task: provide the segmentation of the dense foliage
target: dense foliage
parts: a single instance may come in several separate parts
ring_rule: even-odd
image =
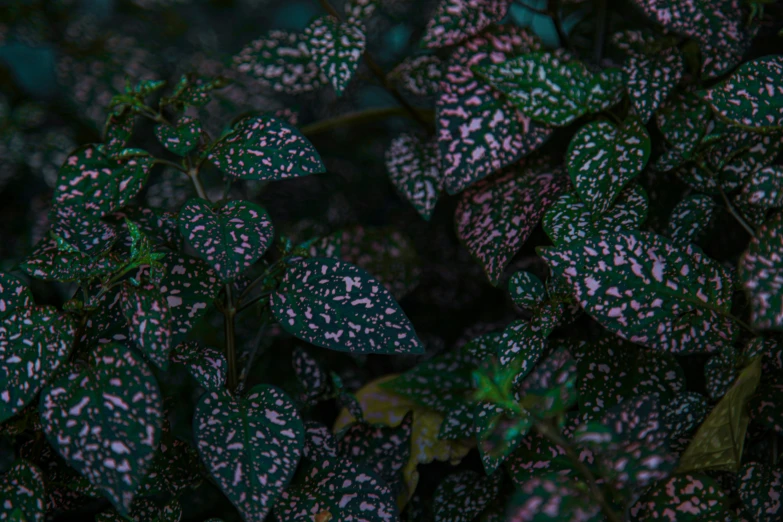
[[[4,3],[0,28],[0,200],[0,215],[0,520],[270,521],[461,522],[782,521],[783,479],[778,450],[783,428],[783,67],[782,7],[771,0],[323,0],[317,1],[47,0]],[[30,73],[47,74],[42,56],[50,57],[56,84]]]

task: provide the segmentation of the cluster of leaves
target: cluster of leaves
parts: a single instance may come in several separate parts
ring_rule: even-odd
[[[130,73],[99,109],[101,132],[66,153],[50,176],[50,198],[30,248],[3,261],[0,287],[0,520],[258,521],[610,522],[659,520],[782,521],[783,474],[777,451],[783,429],[783,55],[767,53],[766,40],[780,44],[773,7],[761,0],[631,0],[619,7],[606,2],[548,2],[544,12],[512,0],[434,0],[417,32],[416,51],[386,70],[371,50],[373,21],[394,12],[394,1],[322,1],[316,15],[296,30],[271,30],[231,55],[220,76],[193,71],[164,80]],[[351,98],[368,72],[393,107],[360,109],[300,126],[297,103]],[[215,108],[242,79],[272,99],[226,117]],[[29,125],[21,102],[0,128],[6,135],[45,132],[46,116]],[[558,47],[520,22],[519,9],[550,20]],[[561,20],[580,11],[586,17],[566,34]]]

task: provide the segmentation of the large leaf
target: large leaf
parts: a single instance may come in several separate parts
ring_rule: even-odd
[[[214,212],[207,201],[195,198],[188,201],[180,211],[179,218],[180,231],[199,256],[210,264],[219,275],[222,281],[228,282],[233,280],[263,256],[273,239],[274,231],[271,220],[265,209],[251,202],[236,200],[227,203]]]
[[[663,237],[650,233],[629,231],[570,244],[568,248],[539,247],[539,252],[554,272],[565,277],[583,308],[606,328],[631,342],[674,353],[713,351],[730,343],[734,334],[734,323],[726,317],[731,307],[732,282],[728,272],[716,262],[708,258],[694,245],[679,247]]]
[[[435,522],[471,522],[498,496],[500,489],[500,480],[503,475],[497,474],[490,477],[482,476],[473,471],[465,470],[448,476],[440,482],[434,494]]]
[[[709,103],[718,116],[736,125],[754,130],[765,131],[783,127],[783,56],[766,56],[743,64],[727,80],[708,90],[703,95],[703,99]]]
[[[510,4],[510,0],[441,0],[432,18],[427,25],[426,31],[421,44],[432,49],[456,44],[467,38],[477,34],[494,22],[499,22],[505,15]]]
[[[4,422],[19,412],[32,401],[57,370],[65,363],[74,345],[75,327],[71,318],[60,314],[52,307],[34,307],[20,310],[0,322],[0,423]]]
[[[44,431],[50,443],[67,462],[84,476],[108,498],[120,513],[128,514],[136,491],[152,462],[158,445],[163,417],[161,397],[156,380],[143,359],[132,350],[118,344],[105,344],[92,349],[90,366],[83,369],[74,368],[42,392],[39,410]]]
[[[706,470],[723,470],[736,471],[740,468],[746,432],[749,420],[746,405],[758,385],[761,375],[761,358],[757,358],[746,368],[741,373],[731,388],[710,413],[699,429],[680,460],[678,471],[683,472]]]
[[[29,289],[20,281],[16,277],[4,273],[0,273],[0,321],[14,313],[20,308],[27,308],[33,304],[33,296]]]
[[[6,520],[24,522],[43,522],[46,518],[45,492],[44,477],[40,469],[27,461],[19,460],[0,477],[0,520]]]
[[[407,317],[388,291],[375,279],[360,268],[344,262],[326,258],[310,258],[291,262],[280,285],[270,298],[271,307],[275,317],[286,331],[299,338],[316,345],[335,350],[362,353],[421,353],[423,347]]]
[[[709,476],[698,474],[678,474],[665,481],[659,482],[632,506],[631,510],[633,522],[645,522],[662,520],[665,515],[669,520],[680,522],[723,521],[733,520],[727,507],[728,501],[719,483]]]
[[[232,398],[225,389],[205,393],[196,408],[193,422],[194,436],[200,456],[218,486],[239,511],[246,522],[262,522],[293,476],[299,461],[304,443],[304,426],[294,405],[280,389],[266,385],[257,385],[242,398]]]
[[[737,475],[739,494],[745,509],[751,515],[753,520],[759,522],[773,522],[780,519],[783,514],[783,504],[780,498],[780,492],[783,488],[783,472],[759,462],[752,462],[743,466]]]
[[[558,170],[523,161],[502,174],[476,184],[462,195],[455,212],[457,234],[472,255],[481,264],[491,283],[496,285],[506,265],[519,250],[537,225],[546,210],[568,186],[568,179]]]
[[[569,144],[567,155],[567,166],[570,177],[580,197],[592,212],[601,213],[609,209],[626,184],[641,173],[648,161],[651,150],[649,135],[639,119],[631,118],[620,127],[606,121],[595,121],[587,124],[576,133]]]
[[[752,321],[755,326],[762,329],[783,330],[783,279],[779,276],[783,268],[783,257],[781,257],[781,248],[783,248],[783,215],[779,214],[771,219],[758,231],[758,235],[752,239],[741,259],[739,272],[745,290],[749,293],[752,311]]]
[[[211,149],[208,157],[223,173],[234,178],[248,180],[275,180],[301,176],[325,171],[319,155],[310,142],[295,128],[283,121],[270,116],[247,117],[234,124],[233,130],[219,140]]]
[[[750,179],[743,188],[742,195],[750,204],[760,206],[764,208],[783,207],[783,167],[779,166],[769,166],[755,171]]]
[[[365,48],[366,40],[363,27],[358,23],[352,21],[342,22],[330,15],[326,15],[312,21],[304,31],[308,46],[315,62],[331,82],[338,96],[342,94],[356,70]]]
[[[437,143],[432,141],[424,141],[412,134],[402,134],[393,140],[386,154],[386,166],[390,179],[397,189],[414,207],[425,220],[429,220],[439,197],[443,180]]]

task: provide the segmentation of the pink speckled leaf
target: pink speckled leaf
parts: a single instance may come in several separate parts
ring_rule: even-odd
[[[757,236],[752,239],[741,259],[739,273],[745,289],[750,297],[752,312],[751,320],[757,328],[766,329],[783,330],[783,264],[783,215],[778,214],[762,226]]]
[[[10,274],[0,273],[0,320],[4,319],[20,308],[27,308],[33,304],[33,296],[29,289],[18,279]]]
[[[0,520],[31,522],[44,522],[46,518],[46,493],[44,479],[44,475],[38,467],[25,460],[18,460],[4,473],[0,477]]]
[[[646,123],[652,116],[655,111],[675,88],[682,77],[684,70],[684,61],[681,53],[678,48],[673,47],[654,55],[630,55],[623,69],[627,79],[626,85],[634,112],[642,122]]]
[[[435,13],[427,26],[425,35],[422,41],[422,45],[431,48],[436,48],[454,45],[469,37],[476,35],[493,23],[499,22],[506,14],[510,4],[510,0],[441,0]]]
[[[635,522],[650,522],[654,521],[671,522],[699,522],[709,520],[719,522],[734,520],[727,507],[728,501],[721,485],[712,478],[706,475],[694,474],[683,474],[673,476],[667,480],[658,482],[640,499],[631,507],[631,513]]]
[[[407,58],[393,69],[389,75],[390,78],[395,81],[405,90],[416,96],[433,96],[439,93],[440,87],[440,83],[443,78],[443,63],[440,58],[434,55],[423,55]]]
[[[203,388],[208,391],[217,391],[224,388],[228,364],[222,351],[208,346],[203,346],[196,342],[189,342],[178,345],[172,353],[171,362],[183,365],[199,384]]]
[[[342,94],[353,76],[365,49],[366,39],[363,26],[355,21],[341,22],[329,14],[314,20],[305,30],[304,34],[307,40],[307,45],[310,50],[317,65],[329,79],[338,96]]]
[[[171,125],[162,123],[155,126],[155,135],[159,142],[169,151],[180,156],[185,156],[199,144],[199,140],[202,132],[202,126],[199,120],[189,117],[182,117],[178,121]]]
[[[386,154],[386,165],[390,179],[397,189],[414,207],[425,220],[429,220],[439,197],[443,178],[439,163],[439,151],[436,141],[423,141],[419,138],[410,134],[402,134],[393,140]]]
[[[169,353],[171,349],[172,325],[172,319],[168,306],[167,301],[155,285],[149,284],[140,287],[124,284],[120,292],[120,301],[123,313],[127,322],[131,338],[138,346],[145,357],[164,371],[168,367]]]

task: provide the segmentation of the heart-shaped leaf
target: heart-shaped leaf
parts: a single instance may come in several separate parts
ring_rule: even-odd
[[[777,215],[764,224],[758,232],[757,237],[752,238],[740,261],[739,275],[743,282],[743,286],[750,296],[752,312],[752,322],[757,328],[783,330],[783,291],[783,279],[779,276],[783,268],[783,259],[780,253],[783,246],[783,215]]]
[[[233,130],[216,142],[207,157],[225,174],[236,179],[253,180],[276,180],[307,175],[325,171],[319,155],[310,142],[298,130],[282,120],[269,116],[243,118],[233,126]]]
[[[224,388],[228,366],[226,359],[222,352],[212,347],[202,346],[195,342],[181,344],[175,348],[171,358],[171,362],[184,365],[201,387],[208,391],[217,391]]]
[[[472,522],[499,494],[502,475],[496,474],[490,477],[482,476],[473,471],[465,470],[448,476],[439,483],[434,495],[435,522]]]
[[[430,141],[425,142],[412,134],[403,134],[394,139],[386,153],[386,165],[390,179],[397,189],[414,207],[425,220],[429,220],[438,200],[443,180],[440,167],[438,143]]]
[[[43,429],[50,443],[71,466],[84,476],[108,498],[120,513],[127,514],[130,510],[135,493],[151,464],[158,446],[163,416],[161,397],[156,380],[143,359],[132,350],[118,344],[107,344],[94,347],[90,359],[90,366],[83,369],[74,368],[43,391],[39,407]]]
[[[0,321],[13,314],[21,308],[28,308],[34,304],[32,293],[26,286],[14,276],[4,273],[0,273]]]
[[[43,522],[46,518],[46,513],[44,476],[38,467],[24,460],[19,460],[0,477],[0,520],[4,520],[24,522]]]
[[[574,136],[569,144],[566,161],[570,177],[580,197],[592,212],[597,213],[605,212],[611,206],[626,184],[641,173],[648,161],[651,150],[649,135],[640,120],[632,118],[619,128],[607,121],[594,121],[582,127]]]
[[[196,408],[193,422],[194,436],[200,456],[218,486],[239,511],[246,522],[262,522],[293,476],[299,461],[304,443],[304,427],[294,404],[281,390],[273,386],[259,385],[250,390],[245,397],[232,398],[226,390],[211,391],[203,395]]]
[[[157,366],[163,370],[167,369],[171,347],[172,325],[171,316],[167,302],[162,294],[154,285],[148,284],[141,287],[136,287],[126,284],[121,288],[120,297],[122,310],[128,324],[131,339],[138,345],[144,355]]]
[[[179,225],[181,233],[201,258],[208,262],[219,275],[223,282],[231,282],[264,255],[274,236],[274,227],[265,209],[251,202],[236,200],[229,202],[214,212],[207,201],[195,198],[188,201],[179,212]]]
[[[715,209],[715,202],[711,197],[701,194],[691,194],[681,200],[672,211],[669,221],[668,230],[669,237],[676,243],[683,245],[696,242],[700,236],[709,224]]]
[[[185,156],[196,147],[198,146],[202,131],[200,120],[186,116],[179,119],[178,121],[171,125],[164,123],[156,125],[155,130],[156,139],[169,151],[180,156]]]
[[[469,37],[476,35],[491,24],[499,21],[505,16],[510,4],[510,0],[441,0],[432,18],[427,25],[426,32],[422,40],[422,45],[431,48],[438,48],[456,44]]]
[[[344,262],[326,258],[311,258],[292,262],[287,269],[280,285],[270,298],[271,307],[275,317],[286,331],[299,338],[316,345],[335,350],[359,353],[422,353],[423,347],[407,317],[388,291],[376,280],[360,268]]]
[[[362,25],[354,21],[342,22],[330,15],[326,15],[312,21],[304,31],[306,41],[315,62],[331,82],[338,96],[342,94],[355,72],[363,54],[366,43],[366,39]]]

